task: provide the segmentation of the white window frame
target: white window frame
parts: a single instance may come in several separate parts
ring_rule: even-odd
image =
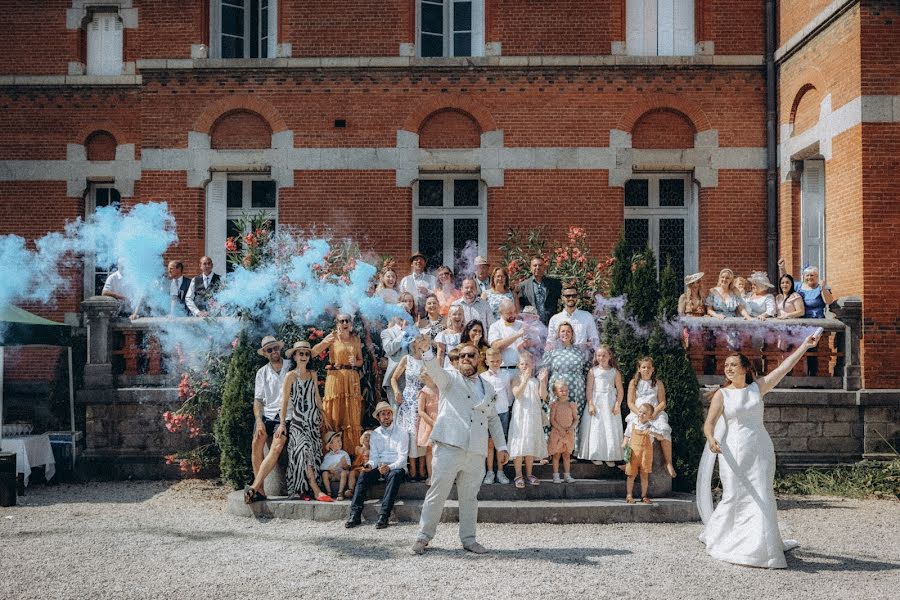
[[[222,58],[222,46],[221,42],[222,32],[222,6],[223,0],[210,0],[210,13],[209,17],[210,27],[210,58]],[[278,0],[268,0],[268,7],[266,57],[258,57],[252,60],[263,58],[269,59],[277,57],[278,21]],[[247,16],[250,10],[250,0],[224,0],[229,4],[243,3],[245,12],[244,27],[244,59],[250,58],[250,44],[251,36],[250,25],[251,21]]]
[[[649,206],[643,207],[624,206],[624,219],[648,219],[648,243],[657,258],[657,275],[662,268],[659,245],[659,220],[681,218],[685,221],[684,233],[685,237],[684,246],[685,255],[684,262],[685,275],[699,271],[699,236],[698,209],[699,187],[692,179],[691,173],[636,173],[630,178],[637,180],[644,179],[648,181]],[[659,182],[663,179],[684,179],[685,202],[683,207],[660,207],[659,202]]]
[[[443,0],[443,52],[441,57],[423,57],[427,58],[443,58],[454,57],[454,42],[453,35],[456,31],[453,21],[453,4],[457,1],[471,1],[472,24],[471,35],[471,53],[467,56],[476,57],[483,56],[485,51],[484,32],[485,15],[484,0]],[[416,0],[416,56],[422,58],[422,3],[437,3],[437,0]]]
[[[275,184],[275,208],[262,208],[252,207],[252,181],[271,181],[275,183],[269,174],[257,174],[228,174],[226,181],[226,199],[225,240],[228,236],[228,221],[264,215],[274,221],[276,232],[279,225],[278,213],[279,197],[277,184]],[[227,206],[227,183],[239,180],[242,184],[242,204],[240,208]],[[246,235],[250,230],[241,231],[241,235]],[[227,271],[227,265],[223,265],[223,271]]]
[[[804,268],[808,265],[817,267],[821,279],[825,279],[826,271],[826,221],[825,217],[826,209],[826,167],[824,159],[808,159],[803,161],[803,167],[801,178],[801,261]]]
[[[122,74],[124,63],[124,23],[117,10],[113,7],[103,7],[103,9],[90,9],[89,18],[85,23],[86,47],[86,74],[90,76],[117,76]]]
[[[443,256],[439,264],[453,267],[456,259],[453,246],[453,221],[458,218],[477,219],[479,224],[478,231],[478,255],[487,255],[487,185],[477,174],[468,173],[456,173],[452,174],[424,174],[412,184],[412,251],[420,250],[420,241],[418,220],[423,218],[443,220]],[[453,207],[453,181],[458,180],[478,180],[478,207]],[[419,184],[420,180],[443,180],[443,207],[419,207]]]
[[[629,56],[691,56],[695,54],[696,37],[695,24],[695,0],[626,0],[626,49]]]
[[[84,255],[83,260],[83,293],[84,299],[88,299],[94,296],[94,291],[95,279],[98,272],[109,275],[112,271],[98,270],[96,264],[96,257],[89,253]],[[88,190],[85,196],[85,219],[89,218],[96,212],[97,204],[97,190],[102,189],[109,189],[114,190],[119,194],[121,203],[121,194],[116,188],[114,182],[89,182]]]

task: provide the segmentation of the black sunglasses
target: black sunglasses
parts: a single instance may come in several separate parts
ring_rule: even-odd
[[[574,298],[578,296],[578,294],[576,293],[572,293],[568,294],[562,294],[563,297],[568,298]]]
[[[280,348],[276,347],[270,347],[272,348],[267,348],[263,350],[265,353],[269,353],[278,352]]]
[[[352,321],[349,319],[338,319],[338,322],[341,323],[349,323]]]
[[[309,352],[305,352],[297,351],[293,354],[296,356],[303,357],[307,357],[311,356],[311,353]]]
[[[474,358],[478,355],[476,353],[460,352],[458,355],[459,358]]]

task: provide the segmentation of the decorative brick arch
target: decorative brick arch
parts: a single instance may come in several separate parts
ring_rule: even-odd
[[[796,117],[801,101],[806,94],[814,90],[819,89],[811,83],[807,83],[800,87],[800,88],[795,95],[791,105],[789,116],[789,124],[794,125]]]
[[[96,121],[82,127],[76,135],[74,143],[81,145],[86,145],[89,138],[98,133],[105,132],[114,138],[119,145],[126,143],[127,138],[120,126],[109,121]]]
[[[217,121],[226,114],[240,111],[256,113],[269,124],[273,133],[288,130],[287,124],[273,105],[260,97],[254,96],[240,95],[242,96],[230,96],[217,101],[207,107],[194,123],[193,131],[209,134]]]
[[[87,160],[92,161],[110,161],[115,160],[116,150],[118,143],[115,137],[110,132],[103,130],[97,130],[89,135],[86,139],[84,143]]]
[[[664,94],[650,94],[643,97],[626,110],[617,123],[616,129],[631,133],[635,125],[646,113],[657,110],[668,110],[679,113],[691,122],[697,132],[705,131],[712,128],[707,116],[699,107],[679,96]]]
[[[469,97],[457,94],[443,95],[431,98],[418,105],[406,118],[401,128],[407,131],[418,133],[425,122],[434,114],[441,111],[452,110],[462,113],[472,119],[478,126],[481,133],[498,129],[492,115],[484,106]]]

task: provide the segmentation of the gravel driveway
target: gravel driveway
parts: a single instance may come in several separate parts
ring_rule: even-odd
[[[900,502],[843,500],[835,498],[781,498],[780,516],[804,547],[788,555],[788,570],[774,571],[733,566],[708,558],[697,538],[699,524],[551,525],[479,525],[479,540],[494,551],[490,556],[475,556],[460,550],[455,524],[442,524],[430,550],[421,558],[408,554],[416,527],[405,523],[378,532],[370,525],[347,532],[341,524],[278,520],[259,521],[228,515],[223,511],[226,488],[207,481],[98,483],[31,488],[20,506],[0,509],[0,599],[147,598],[314,598],[393,599],[466,598],[706,598],[887,598],[900,589]]]

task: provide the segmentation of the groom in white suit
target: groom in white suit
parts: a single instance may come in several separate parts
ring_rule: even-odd
[[[430,338],[419,338],[412,344],[411,351],[414,357],[423,359],[426,371],[436,384],[440,393],[438,414],[431,435],[433,445],[432,482],[424,500],[418,536],[412,548],[413,553],[421,555],[434,535],[442,514],[444,504],[455,481],[459,505],[459,534],[464,549],[477,554],[488,553],[487,549],[476,541],[477,495],[484,476],[489,429],[497,449],[501,466],[508,461],[508,452],[502,426],[495,407],[495,389],[478,375],[476,370],[478,350],[474,345],[464,344],[459,346],[459,369],[444,370],[433,357]]]

